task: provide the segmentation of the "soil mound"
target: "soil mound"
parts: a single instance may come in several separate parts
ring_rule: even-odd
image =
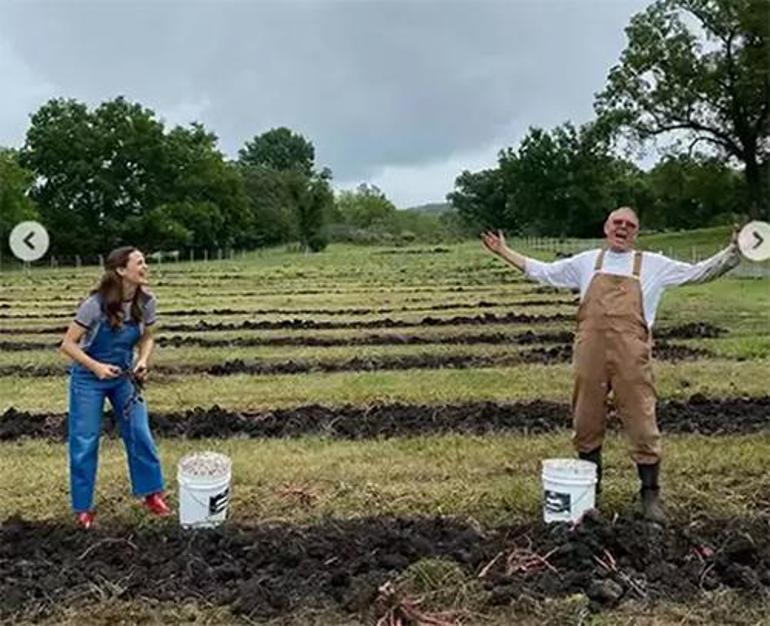
[[[508,403],[479,402],[450,405],[420,405],[397,403],[364,406],[348,405],[337,407],[313,405],[256,412],[229,411],[216,406],[209,408],[197,407],[184,412],[168,413],[151,413],[152,430],[161,437],[211,438],[250,437],[282,438],[316,435],[345,439],[365,439],[452,433],[480,435],[501,432],[536,434],[570,427],[570,408],[564,403],[541,401]],[[667,400],[658,403],[658,422],[664,432],[675,433],[730,434],[759,432],[770,428],[770,396],[750,398],[709,398],[696,394],[688,400]],[[11,441],[26,437],[63,440],[66,434],[66,415],[50,413],[29,413],[11,408],[0,416],[0,441]],[[106,419],[104,429],[114,434],[113,419]]]
[[[525,597],[539,599],[582,593],[591,598],[594,608],[616,605],[627,599],[685,601],[705,591],[726,587],[764,594],[770,585],[770,528],[766,520],[717,520],[661,527],[624,514],[614,522],[591,512],[581,524],[545,526],[541,523],[511,528],[480,529],[458,520],[442,518],[422,519],[375,517],[353,520],[327,520],[307,527],[283,524],[242,527],[229,525],[213,530],[185,531],[170,523],[138,527],[100,528],[85,533],[73,525],[8,518],[0,527],[0,618],[17,619],[27,613],[45,615],[67,606],[76,606],[106,587],[112,591],[120,587],[123,599],[148,598],[171,602],[203,597],[213,604],[230,606],[234,613],[254,618],[279,616],[298,609],[335,607],[354,613],[370,613],[379,586],[423,558],[442,558],[454,561],[471,577],[481,577],[488,604],[509,604]]]

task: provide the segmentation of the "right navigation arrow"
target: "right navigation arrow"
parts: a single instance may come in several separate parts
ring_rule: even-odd
[[[753,245],[752,249],[756,249],[764,243],[764,239],[758,232],[754,231],[753,234],[756,241],[757,242]]]

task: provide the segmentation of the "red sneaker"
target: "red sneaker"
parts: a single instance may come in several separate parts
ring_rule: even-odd
[[[164,517],[171,514],[171,510],[165,501],[162,492],[158,492],[145,497],[144,503],[151,513],[157,516]]]
[[[93,526],[95,517],[95,512],[91,511],[81,512],[76,514],[76,520],[79,525],[84,529],[88,530]]]

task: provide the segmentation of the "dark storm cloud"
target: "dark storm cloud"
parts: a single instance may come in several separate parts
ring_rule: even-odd
[[[70,96],[94,103],[122,94],[140,101],[174,124],[199,119],[220,136],[222,148],[233,156],[245,140],[273,126],[286,125],[305,133],[316,145],[319,163],[331,166],[338,181],[386,179],[397,188],[400,171],[419,185],[421,167],[427,172],[423,185],[409,199],[434,199],[458,163],[493,159],[496,149],[516,142],[530,125],[554,125],[572,117],[577,122],[590,119],[593,93],[602,87],[609,67],[616,61],[624,43],[623,28],[644,3],[637,0],[466,1],[161,2],[0,2],[0,65],[5,85],[0,116],[0,144],[20,144],[29,113],[50,96]]]

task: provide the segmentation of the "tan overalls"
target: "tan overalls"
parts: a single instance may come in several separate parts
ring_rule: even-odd
[[[578,324],[574,353],[575,383],[573,398],[574,445],[578,452],[590,452],[601,446],[604,438],[607,412],[606,401],[611,389],[616,408],[630,442],[631,456],[637,464],[655,464],[661,459],[661,439],[656,420],[656,397],[651,359],[651,336],[644,315],[640,276],[642,252],[635,252],[632,277],[601,273],[606,250],[599,253],[595,266],[595,272],[578,310]]]

